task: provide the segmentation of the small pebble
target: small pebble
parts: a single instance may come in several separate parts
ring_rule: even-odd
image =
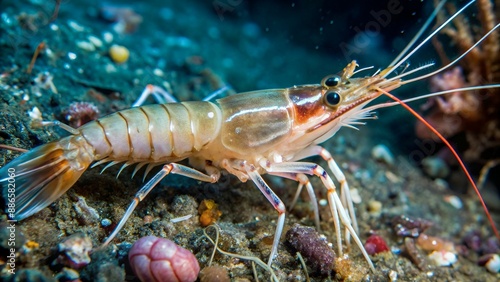
[[[57,281],[79,281],[80,277],[79,273],[75,270],[70,268],[64,267],[61,272],[56,275],[55,277]]]
[[[386,242],[385,241],[381,236],[374,234],[367,239],[365,244],[364,246],[368,254],[373,255],[383,252],[387,252],[389,251],[389,247],[388,247]]]
[[[432,262],[433,261],[436,265],[441,266],[449,266],[453,264],[457,261],[457,256],[453,252],[445,251],[433,251],[432,253],[428,255],[428,256]]]
[[[368,209],[370,213],[379,214],[382,208],[382,203],[380,201],[372,200],[368,202]]]
[[[226,269],[220,266],[208,266],[201,270],[200,274],[199,275],[200,282],[229,282],[231,281],[229,277],[228,273]]]
[[[325,199],[320,199],[319,201],[319,205],[322,206],[327,206],[328,205],[328,201]]]
[[[149,215],[145,215],[147,216],[144,216],[143,220],[144,224],[147,224],[152,223],[153,219],[153,217]]]
[[[496,273],[500,272],[500,256],[497,254],[488,254],[479,258],[478,264],[486,267],[488,271],[490,271],[492,273]]]
[[[114,37],[112,33],[110,32],[105,32],[104,34],[103,32],[103,37],[105,42],[108,43],[114,42],[113,41]]]
[[[95,45],[90,42],[86,41],[77,41],[76,46],[82,50],[90,52],[95,51]]]
[[[423,158],[422,163],[423,169],[426,174],[433,178],[446,178],[448,175],[450,171],[447,164],[446,164],[444,160],[438,157],[428,157],[424,159]]]
[[[362,202],[362,198],[360,194],[359,195],[359,190],[355,188],[351,188],[350,190],[351,198],[352,202],[356,204],[360,204]]]
[[[463,204],[461,200],[458,196],[452,195],[448,196],[445,196],[444,198],[445,202],[449,203],[451,205],[457,209],[461,209],[463,206]]]
[[[378,161],[384,162],[385,163],[389,165],[393,165],[394,163],[394,158],[391,152],[388,147],[382,144],[380,144],[373,147],[371,154],[372,152],[372,157]]]
[[[398,275],[398,273],[396,271],[392,270],[391,269],[388,275],[389,278],[391,282],[393,282],[397,281]]]
[[[81,25],[79,24],[74,21],[69,21],[68,24],[72,29],[78,32],[82,32],[86,29]]]
[[[89,42],[90,42],[97,48],[99,48],[103,46],[103,42],[98,38],[99,37],[93,36],[92,35],[88,37]]]
[[[129,58],[130,53],[128,49],[126,47],[114,44],[110,47],[109,52],[111,59],[116,63],[121,64],[126,62]]]
[[[34,108],[30,111],[28,111],[28,114],[31,119],[36,120],[42,120],[42,114],[40,110],[36,107],[32,107]]]
[[[107,227],[111,225],[112,221],[110,219],[106,218],[101,221],[101,225],[104,227]]]
[[[57,262],[75,269],[78,269],[89,264],[91,260],[88,253],[92,250],[92,243],[90,238],[85,234],[80,232],[72,235],[66,238],[60,243],[58,245],[58,250],[60,254],[58,258],[57,257]]]

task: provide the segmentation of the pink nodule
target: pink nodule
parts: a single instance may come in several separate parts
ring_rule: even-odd
[[[146,236],[135,242],[129,253],[130,264],[134,272],[141,281],[170,282],[194,282],[197,278],[200,268],[197,260],[191,252],[177,245],[168,239],[151,236]]]

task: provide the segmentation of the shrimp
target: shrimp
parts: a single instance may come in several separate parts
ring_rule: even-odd
[[[393,105],[388,103],[365,107],[383,94],[397,100],[390,92],[405,84],[428,77],[434,73],[403,81],[403,77],[430,66],[428,65],[392,77],[388,77],[415,52],[438,32],[439,28],[405,56],[406,50],[385,69],[367,77],[353,77],[357,72],[357,61],[351,61],[340,73],[324,77],[320,84],[294,86],[289,88],[264,90],[242,93],[212,101],[196,101],[138,106],[109,115],[75,129],[55,122],[72,134],[57,141],[39,146],[18,157],[0,169],[0,182],[4,199],[16,198],[7,207],[8,219],[21,220],[38,212],[56,200],[70,188],[89,167],[107,163],[105,168],[122,163],[120,171],[131,165],[136,165],[133,175],[147,164],[146,175],[153,167],[162,165],[161,169],[139,190],[120,221],[104,243],[109,244],[117,235],[137,206],[158,183],[169,174],[177,174],[201,181],[213,183],[218,181],[223,170],[237,177],[243,182],[251,180],[279,214],[268,264],[270,266],[278,252],[279,241],[284,227],[286,210],[285,205],[263,178],[263,173],[294,180],[299,183],[299,189],[306,186],[315,207],[315,221],[319,229],[319,218],[317,205],[309,175],[320,179],[327,193],[327,200],[334,224],[338,253],[343,254],[341,230],[345,231],[345,241],[353,239],[372,270],[374,266],[359,237],[356,217],[346,178],[330,152],[319,145],[334,136],[341,127],[358,125],[360,120],[372,117],[372,110]],[[317,163],[299,161],[310,156],[320,156],[328,163],[329,172]],[[472,3],[470,2],[440,27],[445,25]],[[185,159],[189,161],[189,166],[178,163]],[[10,181],[12,177],[16,177],[15,188]],[[341,185],[339,194],[334,179]],[[452,64],[437,70],[440,72]]]

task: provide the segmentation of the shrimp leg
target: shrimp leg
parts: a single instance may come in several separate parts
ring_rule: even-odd
[[[305,186],[309,196],[313,209],[315,217],[315,221],[316,227],[318,232],[320,232],[320,223],[318,203],[316,195],[312,186],[309,180],[305,174],[287,173],[279,173],[277,172],[268,174],[277,176],[289,179],[299,182],[297,190],[293,200],[288,210],[292,210],[294,205],[295,205],[301,192],[303,187]]]
[[[116,227],[103,244],[104,246],[108,244],[115,238],[118,233],[122,228],[136,207],[159,182],[170,173],[175,174],[182,175],[194,179],[206,182],[214,183],[218,180],[220,173],[215,173],[211,175],[208,175],[201,172],[192,168],[179,164],[175,163],[171,163],[163,166],[163,168],[154,176],[135,194],[134,198],[123,216]]]
[[[143,105],[148,97],[152,95],[159,104],[170,103],[175,103],[179,102],[173,95],[165,90],[164,91],[161,87],[150,84],[148,84],[139,97],[133,104],[132,107],[135,107]]]
[[[270,266],[274,258],[277,254],[279,242],[284,227],[286,207],[279,197],[274,193],[262,177],[257,170],[254,165],[250,164],[243,160],[226,160],[222,163],[224,167],[233,171],[237,171],[244,170],[245,174],[252,180],[257,187],[263,194],[273,206],[279,214],[275,233],[272,247],[268,262],[268,266]]]
[[[299,162],[275,163],[271,163],[266,160],[261,160],[262,167],[271,173],[276,172],[301,173],[318,176],[322,181],[328,191],[328,199],[331,212],[334,218],[334,222],[336,230],[337,240],[340,256],[342,253],[342,249],[340,237],[340,230],[338,227],[338,219],[340,216],[340,220],[344,226],[351,234],[354,240],[360,249],[367,262],[369,263],[371,269],[374,271],[374,267],[372,262],[361,241],[351,224],[351,221],[339,197],[336,192],[336,188],[331,178],[328,174],[322,167],[315,163]]]
[[[315,145],[307,148],[297,155],[295,159],[303,159],[312,156],[320,156],[327,162],[330,169],[336,179],[340,184],[340,191],[342,202],[346,206],[347,206],[354,230],[357,232],[359,232],[357,221],[353,204],[348,183],[344,174],[338,165],[333,158],[330,152],[319,145]]]
[[[36,127],[56,126],[64,130],[73,135],[81,134],[79,130],[68,125],[57,120],[53,120],[55,121],[33,121],[32,124],[35,128]]]
[[[163,89],[161,87],[150,84],[148,84],[139,97],[133,104],[132,107],[135,107],[143,105],[149,96],[153,96],[156,101],[160,104],[169,103],[176,103],[180,102],[174,97],[174,95]],[[223,93],[229,90],[231,88],[225,86],[215,91],[203,99],[203,101],[209,101],[219,96]]]

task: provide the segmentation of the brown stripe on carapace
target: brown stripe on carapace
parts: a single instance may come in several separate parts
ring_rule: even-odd
[[[289,88],[289,97],[293,104],[295,116],[295,120],[294,123],[298,125],[308,122],[309,119],[314,116],[322,115],[325,110],[322,100],[322,90],[323,90],[321,86],[303,86],[305,87]]]

